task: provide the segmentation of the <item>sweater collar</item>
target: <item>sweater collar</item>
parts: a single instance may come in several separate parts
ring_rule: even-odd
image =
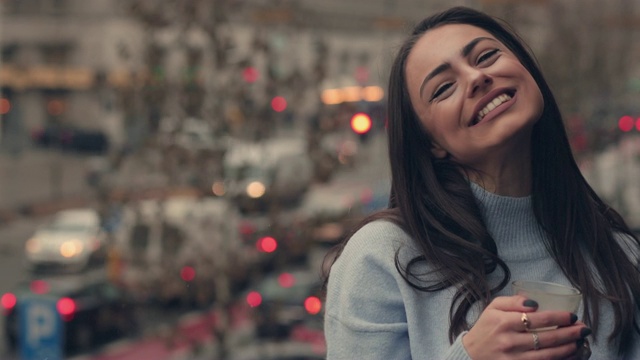
[[[530,210],[532,209],[532,203],[530,195],[522,197],[514,197],[499,195],[488,191],[479,185],[471,181],[471,188],[475,197],[482,206],[484,211],[497,211],[509,213],[513,211],[520,212]]]
[[[501,257],[506,260],[519,260],[543,257],[547,255],[542,239],[545,235],[534,214],[531,195],[523,197],[513,197],[497,195],[486,190],[471,181],[471,188],[481,210],[486,226],[496,242]]]

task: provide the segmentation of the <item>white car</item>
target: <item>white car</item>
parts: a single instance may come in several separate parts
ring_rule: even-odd
[[[101,225],[101,220],[97,210],[89,208],[81,208],[79,209],[64,210],[55,214],[51,220],[37,230],[33,236],[26,241],[25,248],[28,267],[33,270],[49,269],[51,268],[65,270],[82,270],[88,267],[95,260],[104,260],[106,256],[107,235]]]
[[[228,197],[232,199],[242,211],[257,210],[266,210],[270,204],[277,202],[282,205],[294,204],[300,200],[310,187],[313,180],[313,161],[307,151],[307,144],[302,136],[284,136],[253,142],[236,141],[231,144],[224,157],[225,190]]]

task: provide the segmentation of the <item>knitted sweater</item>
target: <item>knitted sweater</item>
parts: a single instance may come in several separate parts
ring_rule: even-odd
[[[454,289],[449,289],[437,292],[422,292],[410,287],[397,271],[395,264],[395,253],[399,248],[400,264],[405,264],[418,253],[412,239],[397,226],[387,221],[380,220],[368,224],[358,230],[348,242],[343,252],[331,269],[328,287],[325,314],[325,333],[327,344],[327,359],[350,359],[470,359],[461,341],[466,332],[459,335],[452,345],[448,340],[449,315]],[[474,184],[472,189],[481,207],[485,222],[498,247],[499,255],[509,267],[512,280],[519,279],[538,280],[570,285],[560,268],[550,256],[543,243],[544,234],[534,216],[530,197],[517,198],[500,196],[486,191]],[[597,338],[589,337],[594,360],[608,360],[617,358],[616,348],[605,339],[611,331],[614,317],[610,306],[605,304],[601,306],[600,326]],[[633,351],[625,358],[640,359],[640,337],[636,338]],[[478,306],[469,311],[467,319],[471,325],[475,322],[482,311]],[[488,277],[492,284],[503,276],[499,269]],[[507,286],[497,296],[511,295],[511,286]],[[418,272],[422,274],[429,270],[426,264]],[[576,315],[582,315],[582,304]]]

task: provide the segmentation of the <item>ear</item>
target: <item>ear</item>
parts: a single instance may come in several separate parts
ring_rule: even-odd
[[[448,154],[447,151],[438,144],[434,143],[432,143],[431,151],[433,156],[438,159],[442,159],[446,158]]]

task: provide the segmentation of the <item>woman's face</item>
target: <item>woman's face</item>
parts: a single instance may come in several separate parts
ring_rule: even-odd
[[[482,28],[461,24],[449,24],[427,31],[417,42],[408,57],[405,69],[408,89],[412,104],[423,126],[430,135],[434,145],[432,152],[437,157],[449,156],[460,163],[473,166],[480,166],[494,155],[519,153],[518,148],[528,151],[531,129],[541,115],[543,107],[542,95],[534,79],[513,53],[493,36]]]

